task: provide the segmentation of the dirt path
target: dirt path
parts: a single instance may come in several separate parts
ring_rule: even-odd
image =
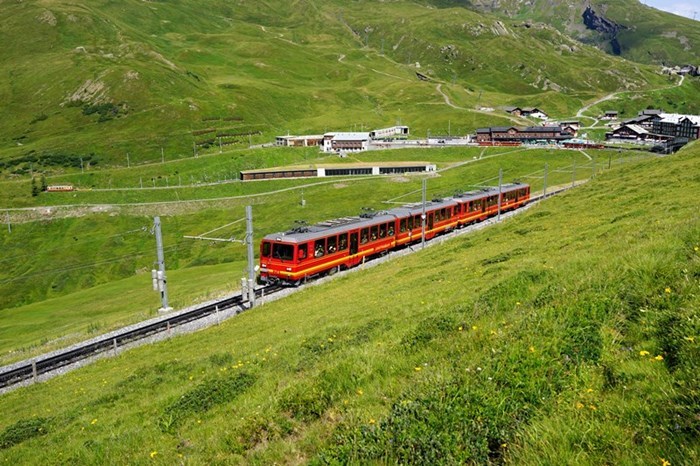
[[[576,114],[576,118],[590,118],[594,120],[594,122],[590,127],[595,127],[598,123],[600,119],[583,115],[583,113],[587,111],[594,106],[606,101],[615,99],[618,96],[624,94],[633,94],[645,92],[651,92],[669,89],[682,86],[685,80],[685,76],[681,75],[680,79],[678,83],[670,86],[664,86],[659,88],[641,91],[621,91],[613,93],[598,99],[591,103],[581,108]]]

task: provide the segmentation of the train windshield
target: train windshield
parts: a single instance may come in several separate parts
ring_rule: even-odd
[[[273,258],[284,260],[293,260],[293,253],[294,249],[292,245],[286,244],[274,243],[272,251]]]
[[[269,257],[271,252],[271,243],[267,242],[263,242],[262,245],[262,256],[265,257]]]

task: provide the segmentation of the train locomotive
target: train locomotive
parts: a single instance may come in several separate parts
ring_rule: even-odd
[[[297,286],[308,279],[356,266],[364,261],[421,241],[423,204],[419,203],[359,216],[340,218],[265,236],[260,245],[260,282],[266,284],[283,284]],[[466,225],[482,221],[498,214],[499,187],[491,187],[486,189],[458,194],[451,198],[436,199],[426,203],[425,234],[426,240]],[[530,201],[530,185],[521,183],[515,183],[501,186],[501,212],[517,209]]]

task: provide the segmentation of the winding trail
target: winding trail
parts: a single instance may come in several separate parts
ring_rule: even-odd
[[[599,121],[597,118],[584,115],[582,114],[594,106],[606,101],[614,99],[618,96],[624,94],[633,94],[647,92],[652,92],[674,88],[682,86],[686,77],[682,74],[678,83],[669,86],[665,86],[654,89],[638,91],[619,91],[605,96],[596,100],[591,103],[584,106],[576,113],[576,118],[590,118],[595,121],[591,127],[595,127]]]
[[[441,87],[443,85],[440,83],[436,85],[436,89],[443,98],[446,105],[455,109],[461,110],[493,116],[495,112],[490,112],[482,110],[474,109],[470,109],[458,106],[452,103],[448,95],[444,93]],[[523,122],[514,117],[510,116],[500,115],[499,113],[498,117],[504,118],[517,124],[522,124]]]

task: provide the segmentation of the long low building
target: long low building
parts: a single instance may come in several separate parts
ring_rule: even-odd
[[[388,163],[362,164],[336,164],[299,167],[284,167],[255,170],[240,171],[240,179],[244,181],[277,179],[285,178],[321,177],[344,176],[398,175],[410,173],[436,172],[436,165],[428,162],[386,162]]]
[[[507,142],[525,142],[537,140],[558,141],[572,138],[575,134],[570,130],[564,129],[560,126],[538,126],[521,128],[519,127],[512,126],[508,127],[497,127],[481,128],[476,131],[476,139],[478,143]]]

